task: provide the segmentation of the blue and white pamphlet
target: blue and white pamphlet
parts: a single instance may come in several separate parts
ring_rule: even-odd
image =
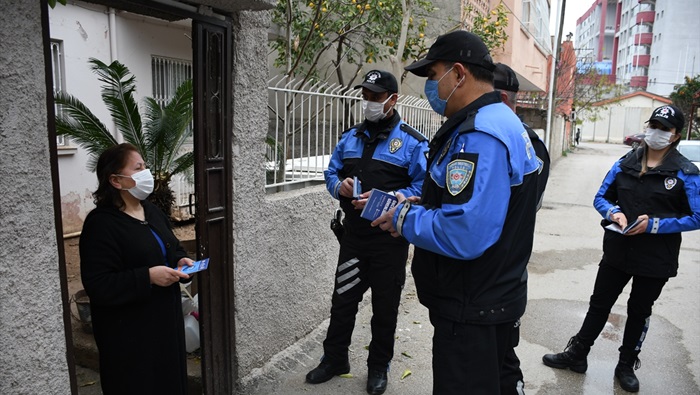
[[[182,270],[181,271],[186,274],[190,274],[201,271],[206,270],[208,267],[209,262],[209,258],[193,262],[193,266],[183,266]]]
[[[397,197],[392,193],[385,192],[377,189],[372,189],[370,192],[367,203],[361,213],[361,217],[371,221],[373,221],[392,208],[397,205],[398,201]]]
[[[355,199],[359,199],[360,195],[362,194],[362,190],[361,183],[356,175],[353,178],[353,198]]]

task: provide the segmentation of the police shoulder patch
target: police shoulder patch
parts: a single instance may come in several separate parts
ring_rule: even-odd
[[[464,190],[469,183],[474,172],[474,162],[457,158],[448,164],[446,170],[446,187],[448,191],[452,196],[456,196]]]

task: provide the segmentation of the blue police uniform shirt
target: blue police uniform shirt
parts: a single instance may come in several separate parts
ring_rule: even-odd
[[[452,135],[438,152],[429,169],[429,175],[438,187],[446,191],[456,199],[443,202],[438,210],[420,205],[413,205],[399,224],[399,215],[404,205],[398,206],[393,220],[394,226],[411,243],[426,250],[455,259],[468,260],[477,258],[498,241],[505,221],[512,187],[522,184],[524,176],[538,171],[540,165],[530,139],[520,120],[505,104],[498,102],[480,107],[474,121],[474,130],[467,133],[459,133],[461,125],[452,130]]]

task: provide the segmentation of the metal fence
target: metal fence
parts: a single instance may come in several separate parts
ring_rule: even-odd
[[[288,79],[283,76],[272,77],[268,84],[269,104],[269,124],[266,142],[266,185],[268,193],[298,188],[323,182],[323,172],[327,167],[332,153],[343,131],[360,122],[364,119],[361,106],[361,89],[347,89],[337,84],[315,83]],[[400,95],[396,108],[404,120],[429,138],[437,131],[444,119],[432,110],[427,100],[411,96]],[[194,186],[183,176],[174,176],[171,185],[176,199],[174,216],[185,219],[190,216],[188,206],[190,202],[190,195],[194,194]]]
[[[319,82],[305,82],[287,79],[283,76],[275,76],[268,83],[270,120],[266,144],[266,183],[268,192],[297,188],[323,181],[323,172],[327,167],[333,150],[343,131],[364,120],[361,107],[361,90],[346,88],[337,84],[330,84]],[[404,120],[423,133],[429,138],[437,131],[444,119],[432,110],[427,100],[415,97],[400,95],[396,108]]]

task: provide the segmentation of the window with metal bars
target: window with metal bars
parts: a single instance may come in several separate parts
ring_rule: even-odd
[[[52,39],[50,42],[50,47],[53,76],[53,92],[54,96],[59,93],[65,91],[65,75],[64,66],[65,66],[63,50],[63,41]],[[57,137],[57,147],[64,147],[68,146],[68,137],[61,135]],[[55,109],[56,115],[58,115],[59,110],[57,106]]]
[[[188,60],[178,59],[156,56],[152,56],[152,60],[153,98],[161,105],[163,105],[174,96],[177,89],[184,81],[192,78],[192,62]]]

